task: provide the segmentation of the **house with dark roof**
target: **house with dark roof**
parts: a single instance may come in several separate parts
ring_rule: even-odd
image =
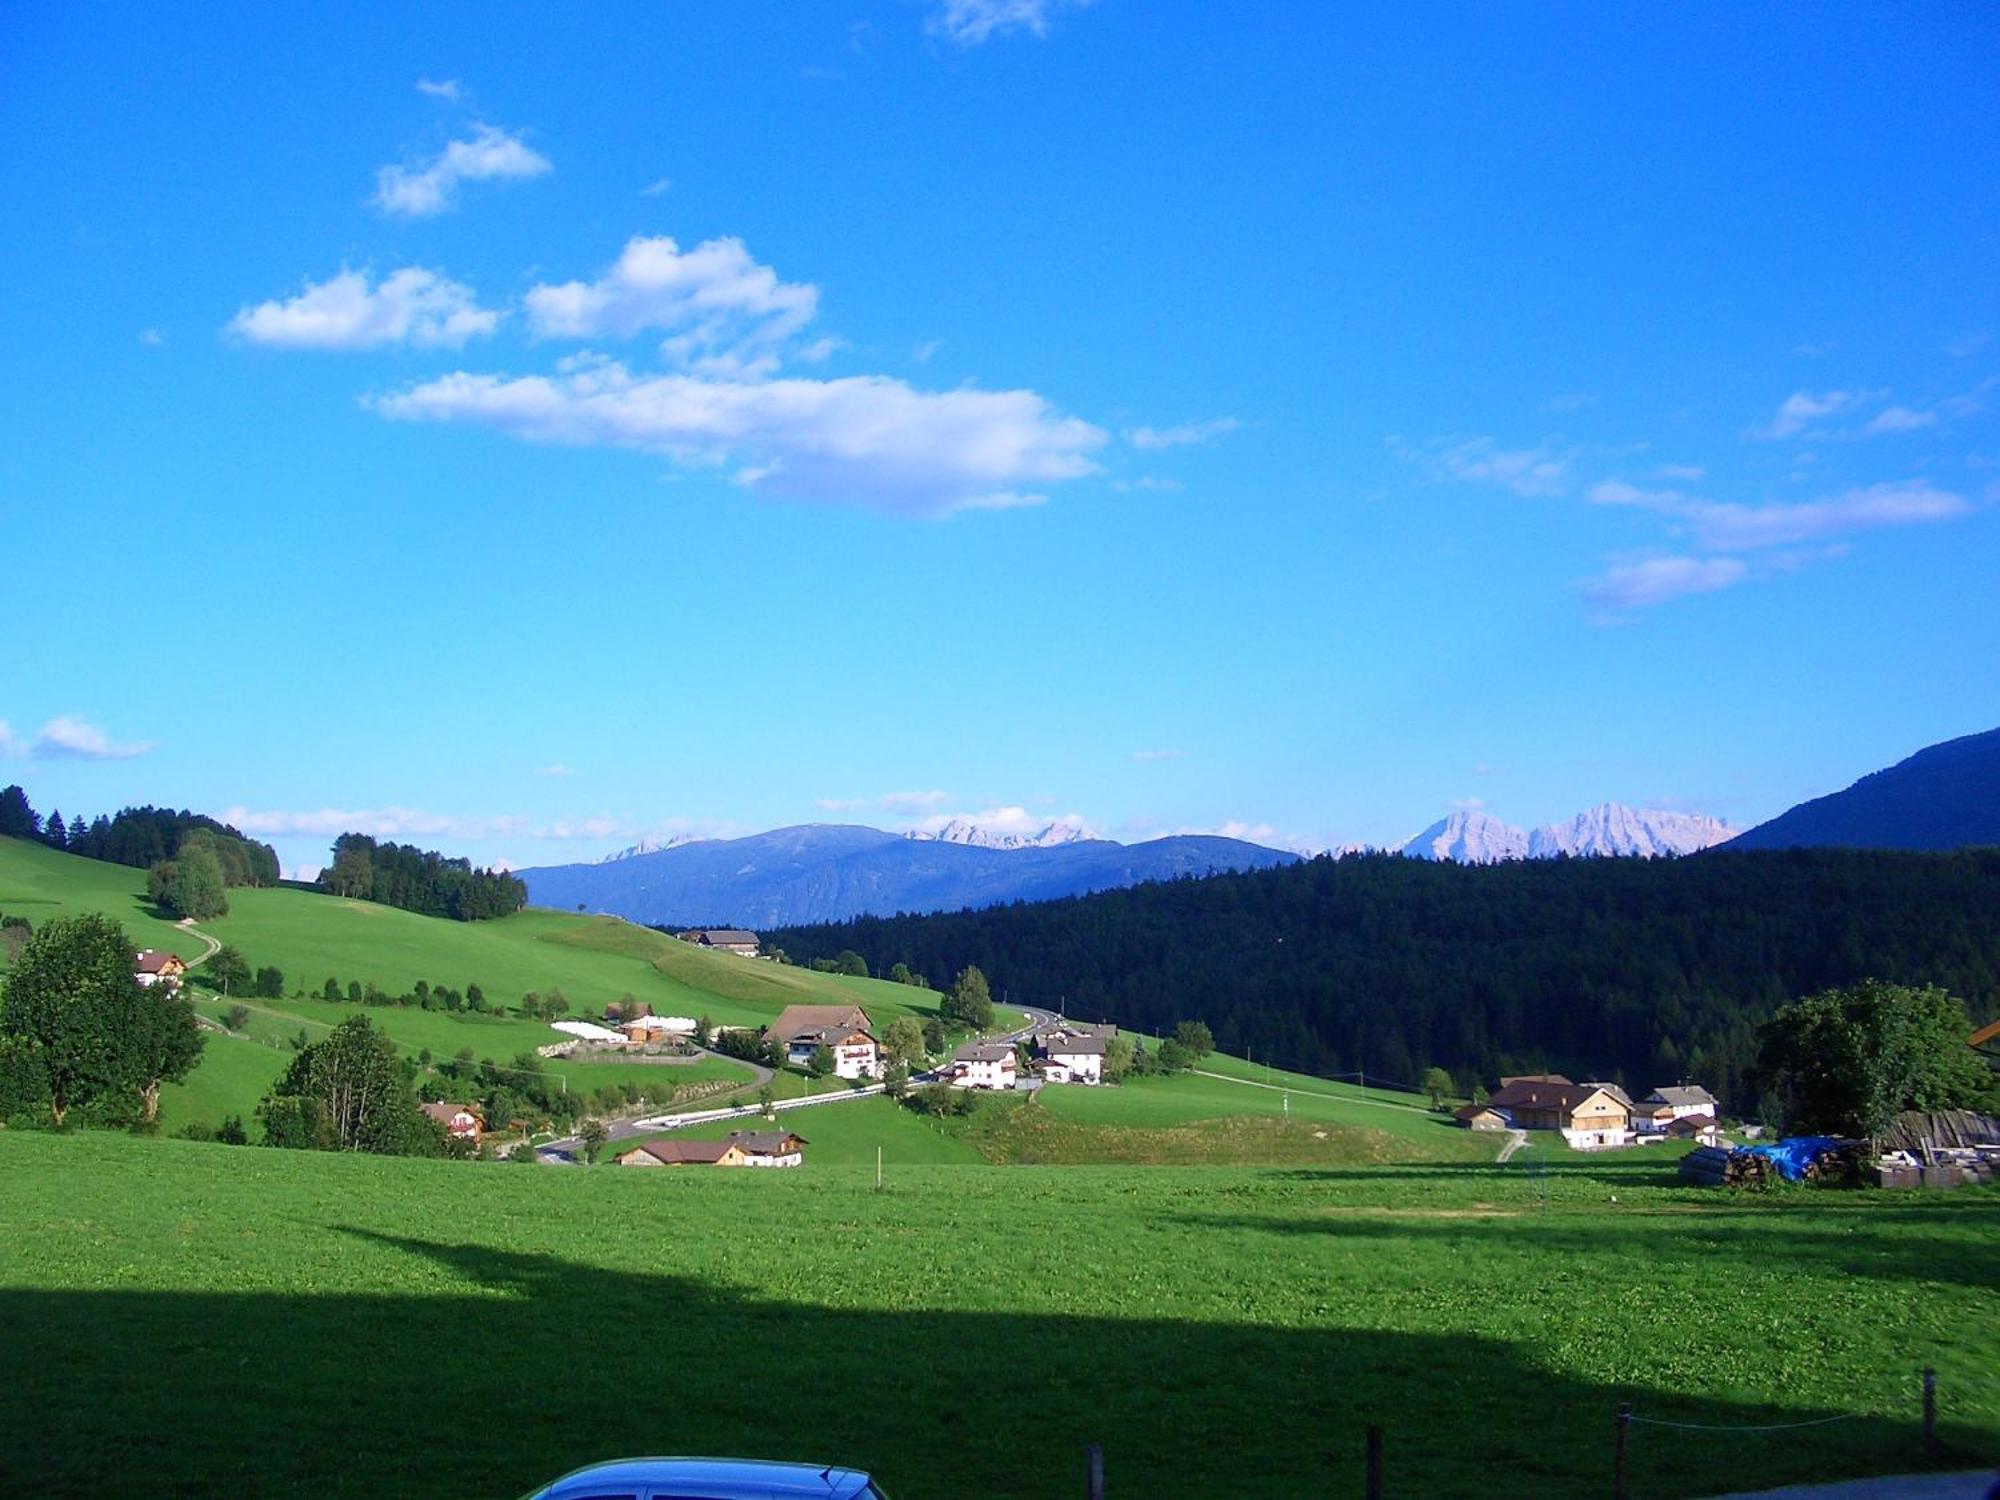
[[[710,1141],[661,1140],[644,1143],[616,1156],[615,1163],[622,1167],[740,1166],[747,1165],[747,1156],[735,1140]]]
[[[188,965],[177,955],[166,951],[148,949],[137,952],[134,962],[134,978],[143,988],[162,983],[169,988],[178,988]]]
[[[740,956],[755,957],[759,951],[759,940],[753,932],[737,929],[697,929],[678,933],[680,940],[699,946],[733,953]]]
[[[731,1131],[727,1140],[738,1148],[744,1158],[743,1165],[754,1167],[796,1167],[802,1165],[804,1148],[809,1142],[790,1130],[773,1130]]]
[[[1511,1128],[1511,1118],[1503,1108],[1496,1108],[1489,1103],[1463,1105],[1453,1112],[1453,1119],[1461,1126],[1476,1130],[1502,1130]]]
[[[1067,1034],[1047,1031],[1037,1042],[1038,1070],[1048,1082],[1096,1085],[1102,1081],[1107,1045],[1105,1037],[1087,1033]]]
[[[1719,1116],[1719,1101],[1705,1088],[1698,1085],[1681,1084],[1656,1088],[1642,1100],[1643,1106],[1650,1106],[1655,1113],[1662,1108],[1670,1111],[1669,1119],[1679,1119],[1697,1115]]]
[[[1016,1049],[1009,1043],[976,1041],[964,1044],[955,1050],[950,1061],[940,1072],[955,1088],[1002,1090],[1012,1089],[1017,1081],[1019,1064]]]
[[[1516,1128],[1558,1130],[1574,1149],[1600,1149],[1631,1144],[1633,1103],[1620,1087],[1606,1083],[1571,1083],[1554,1074],[1535,1077],[1518,1076],[1501,1080],[1503,1085],[1488,1098],[1488,1107],[1506,1112]]]
[[[434,1101],[421,1104],[422,1112],[443,1127],[449,1137],[455,1140],[466,1140],[475,1144],[479,1141],[484,1123],[480,1114],[472,1106],[441,1101]]]
[[[849,1079],[881,1077],[880,1050],[865,1013],[856,1005],[790,1005],[765,1030],[766,1037],[780,1045],[788,1062],[800,1066],[808,1064],[818,1047],[825,1046],[833,1056],[835,1076]]]

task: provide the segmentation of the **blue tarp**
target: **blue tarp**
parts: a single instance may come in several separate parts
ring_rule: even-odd
[[[1803,1136],[1784,1139],[1773,1143],[1755,1144],[1737,1148],[1738,1153],[1764,1157],[1773,1161],[1784,1180],[1795,1182],[1803,1179],[1807,1166],[1824,1152],[1840,1148],[1846,1143],[1838,1138],[1823,1136]]]

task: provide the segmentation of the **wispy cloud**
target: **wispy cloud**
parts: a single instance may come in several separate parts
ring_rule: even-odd
[[[1755,505],[1705,500],[1668,490],[1645,490],[1617,481],[1602,482],[1591,489],[1589,499],[1598,504],[1638,507],[1670,517],[1706,551],[1738,551],[1815,542],[1863,530],[1945,521],[1969,513],[1972,507],[1964,497],[1917,479],[1872,484],[1814,501]]]
[[[565,778],[574,774],[572,768],[560,762],[535,768],[535,775],[554,778]]]
[[[809,284],[783,282],[772,268],[755,261],[739,238],[717,238],[683,252],[671,237],[633,237],[607,272],[594,281],[536,285],[525,294],[524,303],[532,333],[550,339],[627,338],[645,331],[669,333],[661,351],[676,362],[705,372],[732,375],[766,375],[776,368],[781,345],[815,317],[819,289]]]
[[[672,186],[671,178],[661,177],[653,180],[640,189],[641,196],[650,197],[659,197],[670,191]]]
[[[13,759],[25,756],[27,752],[27,745],[13,730],[7,721],[0,719],[0,759]]]
[[[500,322],[500,312],[479,307],[473,290],[434,271],[412,266],[395,272],[374,286],[365,272],[344,270],[320,283],[308,281],[298,296],[242,307],[225,330],[249,343],[289,349],[354,350],[406,343],[422,347],[459,347],[471,339],[490,335]]]
[[[410,838],[472,840],[502,838],[544,841],[590,840],[635,837],[637,832],[630,820],[603,814],[541,822],[516,815],[474,816],[441,813],[397,805],[358,808],[260,809],[238,805],[226,809],[219,818],[249,834],[265,837],[314,836],[331,838],[350,831],[378,838]]]
[[[1565,493],[1574,455],[1546,444],[1522,448],[1503,448],[1490,435],[1436,440],[1425,446],[1414,446],[1397,437],[1389,439],[1392,451],[1438,480],[1499,486],[1524,497],[1549,497]]]
[[[1886,391],[1836,389],[1818,393],[1804,390],[1796,391],[1781,403],[1777,412],[1768,424],[1750,430],[1747,435],[1753,438],[1781,441],[1798,436],[1813,424],[1828,418],[1847,416],[1886,397]]]
[[[979,46],[994,37],[1020,31],[1040,38],[1047,35],[1051,17],[1060,11],[1086,4],[1090,0],[942,0],[926,20],[925,30],[963,47]]]
[[[1654,606],[1685,595],[1711,592],[1737,584],[1749,576],[1748,566],[1738,558],[1720,557],[1661,556],[1610,566],[1603,574],[1585,586],[1585,597],[1594,605],[1606,611],[1627,611]]]
[[[514,134],[493,125],[477,124],[469,137],[452,140],[437,155],[413,165],[387,165],[378,170],[374,203],[382,212],[401,217],[431,217],[456,208],[460,185],[465,182],[533,179],[552,171],[552,163]]]
[[[1242,423],[1237,417],[1225,416],[1219,418],[1167,427],[1140,426],[1126,431],[1126,439],[1133,447],[1144,450],[1159,450],[1187,446],[1204,445],[1240,430]]]
[[[1991,332],[1981,331],[1948,342],[1945,346],[1945,351],[1950,357],[1960,359],[1969,357],[1977,353],[1991,341]]]
[[[462,101],[463,95],[462,85],[457,79],[435,80],[420,77],[415,84],[416,91],[455,104]]]
[[[163,345],[166,341],[164,335],[160,329],[153,327],[142,329],[138,336],[139,342],[147,346],[156,347]]]
[[[1154,763],[1178,760],[1184,758],[1185,752],[1178,749],[1145,749],[1132,752],[1131,760],[1141,763]]]
[[[656,453],[691,468],[735,464],[735,481],[757,493],[925,517],[1035,503],[1044,498],[1035,487],[1073,480],[1097,471],[1090,454],[1106,440],[1100,428],[1059,413],[1032,390],[924,392],[885,376],[750,381],[638,375],[607,361],[548,376],[511,377],[457,372],[371,401],[377,412],[396,420],[483,425],[531,442],[632,448]]]
[[[1917,410],[1903,405],[1893,405],[1886,408],[1869,421],[1863,429],[1865,435],[1874,435],[1902,433],[1935,426],[1939,418],[1935,412]]]
[[[1596,403],[1599,398],[1595,392],[1570,392],[1557,395],[1543,403],[1543,411],[1555,414],[1570,413],[1581,410]]]
[[[101,729],[80,718],[66,715],[50,719],[41,728],[29,750],[30,755],[37,759],[123,760],[141,756],[154,748],[154,742],[115,742]]]

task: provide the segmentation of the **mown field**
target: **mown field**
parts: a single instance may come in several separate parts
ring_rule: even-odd
[[[1657,1419],[1726,1425],[1851,1418],[1822,1427],[1750,1437],[1636,1428],[1632,1494],[1655,1500],[1917,1464],[1917,1370],[1938,1368],[1943,1436],[1961,1463],[2000,1458],[2000,1195],[1805,1192],[1741,1196],[1679,1188],[1655,1158],[1573,1159],[1540,1174],[1464,1164],[1343,1169],[897,1168],[877,1193],[869,1165],[772,1172],[565,1170],[299,1154],[97,1134],[0,1133],[0,1489],[80,1496],[143,1485],[150,1493],[509,1496],[575,1464],[619,1453],[696,1450],[847,1461],[869,1466],[898,1498],[1073,1495],[1084,1441],[1104,1442],[1111,1495],[1288,1496],[1359,1493],[1363,1424],[1385,1426],[1391,1494],[1602,1496],[1617,1402]]]
[[[504,1065],[516,1054],[562,1039],[545,1024],[524,1018],[391,1007],[361,1007],[309,998],[331,977],[401,994],[420,981],[462,989],[475,982],[497,1004],[512,1005],[528,990],[562,989],[576,1011],[593,1011],[630,993],[664,1014],[706,1015],[720,1024],[760,1024],[791,1003],[858,1003],[880,1027],[897,1014],[934,1015],[939,995],[891,983],[824,974],[705,951],[615,919],[532,910],[492,922],[458,923],[300,891],[232,889],[229,914],[199,929],[239,948],[253,968],[274,964],[286,974],[287,998],[246,1000],[254,1012],[244,1038],[214,1036],[191,1079],[162,1091],[162,1123],[169,1132],[191,1123],[217,1124],[226,1114],[248,1115],[289,1058],[288,1042],[302,1030],[314,1040],[350,1014],[366,1013],[405,1051],[449,1059],[464,1047]],[[38,844],[0,838],[0,913],[19,914],[37,925],[54,916],[100,911],[120,920],[135,943],[198,958],[207,945],[159,915],[145,896],[145,872],[52,851]],[[751,1080],[750,1070],[718,1057],[687,1068],[584,1060],[552,1062],[548,1069],[584,1091],[631,1081],[662,1088],[724,1078]],[[224,1007],[204,1004],[204,1013],[218,1018]]]

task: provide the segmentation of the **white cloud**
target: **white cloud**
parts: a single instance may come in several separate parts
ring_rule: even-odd
[[[1699,482],[1706,477],[1706,471],[1702,466],[1683,464],[1662,464],[1657,471],[1661,477],[1686,482]]]
[[[574,774],[572,768],[563,763],[558,762],[536,768],[534,773],[539,776],[559,778],[569,777]]]
[[[147,346],[157,347],[165,344],[165,335],[157,328],[149,327],[142,330],[138,336],[138,341]]]
[[[537,337],[571,339],[626,338],[647,330],[670,333],[662,351],[675,360],[715,373],[760,375],[775,369],[779,347],[815,317],[819,290],[810,284],[782,282],[773,269],[752,259],[740,238],[711,239],[684,253],[670,236],[631,238],[612,267],[596,281],[536,285],[523,298],[531,329]]]
[[[1948,342],[1945,346],[1945,352],[1952,358],[1966,358],[1976,353],[1987,345],[1991,340],[1992,334],[1982,331]]]
[[[532,179],[552,171],[552,164],[515,135],[497,127],[479,123],[469,138],[452,140],[436,156],[416,166],[389,165],[378,169],[375,203],[383,212],[406,217],[430,217],[455,208],[460,183],[471,181]]]
[[[1394,437],[1390,441],[1391,449],[1405,460],[1416,463],[1436,479],[1498,486],[1525,497],[1548,497],[1565,492],[1572,455],[1541,445],[1529,448],[1503,449],[1488,435],[1444,440],[1417,449]]]
[[[1737,559],[1726,557],[1702,558],[1683,556],[1663,556],[1612,566],[1585,587],[1586,598],[1605,610],[1630,610],[1659,604],[1684,595],[1716,591],[1743,581],[1748,575],[1747,565]]]
[[[942,0],[926,21],[925,30],[964,47],[979,45],[995,36],[1020,31],[1039,37],[1047,36],[1050,17],[1070,5],[1088,3],[1088,0]]]
[[[435,81],[428,78],[420,78],[415,85],[417,92],[453,103],[460,103],[463,97],[463,90],[459,81],[454,79],[440,80]]]
[[[928,364],[943,345],[943,340],[932,339],[919,342],[912,350],[911,359],[919,365]]]
[[[353,350],[403,343],[426,347],[459,347],[469,339],[492,334],[502,314],[479,307],[472,290],[433,271],[411,266],[394,272],[373,287],[365,272],[344,270],[320,284],[308,281],[300,295],[284,301],[272,300],[240,309],[226,330],[250,342],[274,348]]]
[[[1131,752],[1131,760],[1141,763],[1153,763],[1177,760],[1185,757],[1185,752],[1178,749],[1148,749]]]
[[[1915,479],[1871,485],[1814,501],[1757,505],[1703,500],[1669,490],[1647,491],[1619,481],[1600,482],[1588,494],[1594,503],[1642,508],[1673,518],[1706,551],[1734,551],[1814,542],[1856,531],[1948,520],[1968,513],[1972,507],[1964,497]]]
[[[77,717],[61,716],[46,721],[30,748],[30,754],[39,759],[71,759],[114,760],[135,758],[155,748],[153,742],[115,743],[102,730]]]
[[[1600,398],[1593,392],[1571,392],[1554,396],[1543,404],[1543,411],[1551,413],[1568,413],[1581,410],[1595,403]]]
[[[5,720],[0,720],[0,759],[9,759],[20,758],[26,755],[27,749],[26,745]]]
[[[1184,446],[1202,445],[1236,432],[1243,424],[1232,415],[1219,418],[1163,428],[1143,426],[1128,430],[1125,437],[1133,447],[1145,450],[1158,450]]]
[[[460,816],[395,805],[372,808],[257,809],[238,805],[224,810],[219,819],[248,833],[265,837],[306,836],[334,837],[351,831],[382,839],[439,838],[458,840],[505,838],[554,841],[636,836],[630,821],[602,814],[539,824],[517,815]]]
[[[1181,480],[1156,476],[1140,476],[1132,479],[1118,479],[1109,481],[1110,488],[1117,493],[1143,492],[1176,493],[1183,491],[1185,487]]]
[[[671,190],[672,185],[671,178],[661,177],[650,182],[640,190],[641,196],[654,197],[661,196]]]
[[[978,811],[938,812],[922,818],[913,825],[913,831],[935,834],[954,822],[969,823],[989,834],[1030,838],[1053,826],[1089,832],[1091,826],[1081,814],[1073,812],[1054,817],[1031,811],[1025,807],[1008,805],[991,807]]]
[[[1877,414],[1863,429],[1864,434],[1871,435],[1902,433],[1934,426],[1938,419],[1936,412],[1921,411],[1895,404]]]
[[[1770,423],[1766,427],[1752,429],[1748,436],[1772,440],[1787,440],[1806,430],[1810,424],[1825,418],[1849,414],[1886,396],[1885,391],[1833,390],[1817,394],[1800,389],[1787,397]]]
[[[486,425],[526,441],[622,447],[660,453],[685,466],[737,465],[736,482],[760,493],[920,517],[1037,503],[1045,496],[1022,487],[1060,483],[1097,472],[1090,454],[1106,440],[1100,428],[1060,414],[1032,390],[923,392],[886,376],[754,381],[700,378],[688,375],[637,376],[610,361],[575,365],[556,377],[454,373],[370,402],[389,419]]]

